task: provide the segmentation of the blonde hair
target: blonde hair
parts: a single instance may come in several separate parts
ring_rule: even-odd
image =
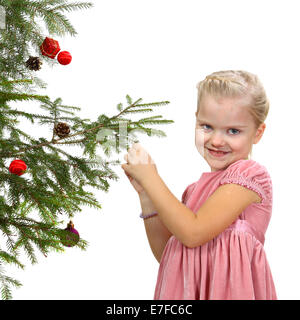
[[[269,101],[263,86],[257,75],[251,73],[243,70],[227,70],[223,71],[213,72],[197,84],[198,93],[197,106],[197,114],[199,113],[201,102],[206,95],[209,95],[217,99],[224,97],[237,98],[245,98],[245,104],[253,118],[256,129],[263,123],[264,123],[269,111]],[[252,156],[252,147],[248,158]]]

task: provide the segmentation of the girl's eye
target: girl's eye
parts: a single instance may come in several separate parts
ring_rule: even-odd
[[[236,132],[238,132],[236,133],[234,133],[234,135],[238,133],[240,132],[238,129],[235,129],[233,128],[228,130],[232,130]]]
[[[232,128],[228,130],[232,130],[234,133],[231,135],[237,135],[240,131],[240,130]],[[206,128],[205,127],[205,126],[211,128],[211,126],[206,124],[202,124],[201,126],[205,128],[203,129],[208,129]]]

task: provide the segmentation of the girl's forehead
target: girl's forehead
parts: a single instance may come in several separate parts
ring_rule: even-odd
[[[247,106],[246,107],[245,99],[237,98],[221,98],[217,100],[210,97],[205,97],[201,102],[200,107],[197,118],[202,119],[202,118],[207,120],[214,119],[219,118],[217,119],[222,119],[227,121],[231,120],[234,121],[248,121],[251,119],[251,115]]]

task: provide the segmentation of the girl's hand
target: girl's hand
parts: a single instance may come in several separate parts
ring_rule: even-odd
[[[125,171],[124,173],[125,173],[129,180],[131,184],[137,192],[140,195],[144,193],[145,193],[145,191],[141,185],[134,179]]]
[[[143,188],[143,181],[150,179],[155,175],[158,174],[157,171],[156,166],[153,160],[144,148],[138,143],[134,143],[130,149],[128,150],[128,154],[125,155],[124,158],[128,163],[120,165],[125,172],[125,173],[135,180]]]

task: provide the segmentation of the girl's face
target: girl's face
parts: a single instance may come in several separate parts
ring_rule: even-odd
[[[245,107],[245,100],[241,98],[229,98],[225,97],[217,100],[210,96],[205,96],[201,103],[199,113],[196,113],[195,142],[197,149],[210,166],[212,172],[225,169],[231,164],[241,159],[247,159],[253,144],[256,144],[261,138],[265,128],[265,123],[261,124],[256,130],[254,121],[247,107]]]

